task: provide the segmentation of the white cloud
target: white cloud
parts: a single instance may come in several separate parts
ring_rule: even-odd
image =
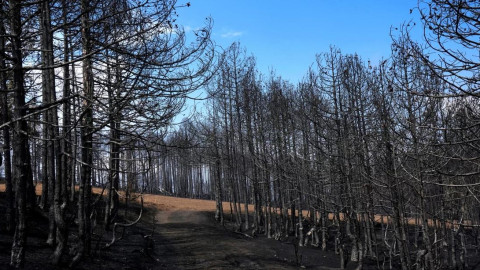
[[[239,31],[229,31],[229,32],[222,34],[221,35],[222,38],[228,38],[242,36],[243,34],[243,32]]]

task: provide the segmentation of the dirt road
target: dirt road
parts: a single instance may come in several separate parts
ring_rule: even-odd
[[[294,245],[290,242],[281,242],[263,237],[249,238],[241,234],[234,233],[215,224],[212,212],[186,211],[159,211],[156,216],[157,228],[153,238],[155,242],[155,251],[152,257],[159,262],[154,268],[159,269],[298,269]],[[339,264],[339,258],[332,252],[322,252],[318,249],[308,248],[300,248],[298,256],[300,266],[310,269],[335,269]]]
[[[296,257],[294,244],[290,241],[280,241],[265,238],[263,235],[253,238],[236,233],[217,224],[214,220],[214,201],[195,200],[153,195],[145,195],[145,204],[148,208],[139,224],[126,229],[121,240],[117,241],[112,247],[105,249],[104,245],[111,240],[111,232],[104,232],[97,226],[97,231],[92,240],[92,254],[79,264],[77,269],[113,269],[117,270],[138,269],[298,269],[302,266],[308,269],[336,269],[339,265],[339,257],[333,252],[323,252],[318,248],[300,248]],[[51,253],[51,248],[44,243],[48,232],[48,221],[39,217],[30,219],[26,269],[51,269],[48,258]],[[0,234],[0,269],[8,264],[11,244],[11,236]],[[74,252],[76,238],[72,236],[69,240],[69,252]],[[131,211],[132,217],[139,211],[135,206]],[[71,232],[75,233],[76,227],[72,224]],[[122,230],[119,229],[116,236],[120,236]],[[148,241],[148,235],[152,235],[152,241]],[[348,269],[354,269],[354,265],[348,265]],[[5,187],[0,183],[0,192]],[[37,194],[41,188],[37,185]],[[63,265],[67,268],[68,260]],[[95,189],[94,194],[101,191]],[[68,254],[65,259],[71,258]]]

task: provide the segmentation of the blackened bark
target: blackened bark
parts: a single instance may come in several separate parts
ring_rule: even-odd
[[[60,170],[61,166],[55,166],[59,162],[58,158],[61,153],[57,146],[59,144],[56,138],[58,134],[58,120],[56,107],[54,107],[44,113],[44,123],[43,127],[44,133],[44,142],[45,146],[44,153],[44,179],[43,183],[46,187],[42,195],[43,201],[43,207],[48,206],[49,210],[49,231],[48,238],[46,242],[50,245],[54,245],[56,236],[55,213],[54,207],[55,185],[60,174],[56,174],[56,170]],[[51,29],[50,6],[48,1],[44,1],[40,3],[41,41],[42,55],[42,92],[44,104],[49,104],[55,101],[55,78],[54,71],[52,67],[54,63],[53,56],[53,34]],[[47,196],[48,202],[45,203],[44,197]]]
[[[214,115],[213,137],[213,141],[215,152],[216,159],[215,162],[215,191],[216,209],[215,218],[223,227],[224,223],[223,200],[223,195],[222,182],[221,184],[222,179],[222,175],[221,170],[222,166],[218,140],[217,135],[216,119]]]
[[[401,266],[403,270],[410,269],[411,264],[407,244],[407,240],[405,236],[404,221],[400,199],[397,188],[398,184],[396,177],[394,161],[394,150],[391,141],[389,128],[390,126],[389,120],[387,114],[383,114],[382,132],[382,136],[384,141],[385,151],[385,157],[387,177],[389,178],[389,189],[391,198],[391,202],[393,210],[393,218],[395,225],[395,235],[398,244],[400,255]],[[383,108],[384,112],[387,109]]]
[[[53,254],[52,261],[53,265],[58,265],[65,251],[68,237],[68,227],[65,220],[65,210],[67,209],[68,199],[68,193],[67,189],[70,176],[68,172],[71,167],[71,163],[68,155],[71,155],[71,147],[69,141],[70,116],[70,102],[68,101],[63,104],[63,134],[61,141],[58,137],[59,133],[57,127],[56,134],[56,150],[57,166],[56,179],[54,191],[54,215],[57,228],[56,235],[56,247]],[[64,64],[63,71],[64,75],[63,86],[63,98],[70,96],[69,66]],[[63,32],[64,36],[64,62],[68,62],[69,58],[68,33],[66,27]],[[64,23],[67,23],[67,8],[64,0],[62,2],[62,18]],[[54,122],[58,122],[56,109],[54,112]],[[51,99],[56,100],[54,92]],[[50,48],[53,48],[53,44],[49,44]],[[52,56],[51,62],[53,65],[53,54]]]
[[[12,169],[10,147],[11,149],[10,134],[10,127],[6,125],[3,129],[3,141],[4,145],[2,150],[3,152],[3,159],[6,189],[6,210],[5,214],[6,224],[6,230],[9,232],[13,231],[15,225],[14,210],[14,197],[12,185]],[[8,103],[7,75],[5,70],[6,66],[5,59],[6,61],[5,52],[5,39],[6,31],[3,19],[0,23],[0,96],[0,105],[1,109],[0,114],[1,118],[0,123],[7,123],[10,119],[9,115],[10,115]],[[6,17],[3,9],[3,5],[0,5],[0,15]]]
[[[80,138],[81,142],[81,155],[80,182],[78,204],[78,231],[79,237],[77,253],[71,265],[75,264],[85,255],[90,255],[91,239],[90,209],[91,181],[93,161],[92,147],[93,129],[93,112],[92,108],[93,96],[93,83],[92,62],[90,54],[92,47],[90,38],[89,17],[90,12],[89,0],[81,0],[81,7],[82,12],[81,21],[82,47],[83,62],[82,64],[83,78],[83,100],[82,102],[83,116],[81,120]]]
[[[14,103],[13,118],[16,119],[14,126],[13,146],[14,160],[14,181],[16,184],[16,192],[15,196],[16,204],[16,215],[17,213],[15,232],[11,253],[11,260],[10,265],[15,268],[23,268],[25,260],[25,250],[27,241],[26,230],[26,223],[27,217],[26,213],[27,203],[27,183],[32,181],[32,174],[30,164],[30,156],[28,140],[28,126],[24,116],[26,115],[25,98],[24,78],[22,62],[22,47],[21,34],[22,30],[21,17],[21,0],[9,0],[10,12],[9,14],[12,44],[13,91],[14,93]]]
[[[107,79],[109,83],[107,86],[109,105],[110,145],[109,164],[108,181],[109,179],[108,188],[108,196],[106,205],[105,222],[104,228],[108,231],[112,222],[118,211],[119,198],[117,193],[119,188],[119,179],[120,161],[119,156],[120,146],[119,148],[120,140],[120,136],[119,132],[120,124],[118,119],[120,112],[118,111],[115,90],[116,82],[112,87],[112,66],[107,64]],[[116,75],[116,81],[120,80],[119,74]],[[118,71],[118,66],[114,68]]]

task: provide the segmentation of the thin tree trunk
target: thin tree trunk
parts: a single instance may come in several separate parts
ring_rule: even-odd
[[[90,253],[91,238],[90,209],[90,195],[93,160],[92,144],[93,134],[93,112],[92,108],[93,96],[93,78],[91,57],[89,55],[91,51],[91,45],[89,23],[90,17],[89,15],[90,11],[89,0],[81,0],[81,7],[82,12],[81,21],[82,45],[82,55],[84,56],[82,68],[83,68],[83,96],[84,100],[82,102],[83,116],[81,120],[82,125],[80,131],[81,135],[81,158],[82,162],[80,172],[80,184],[78,204],[78,231],[79,237],[77,253],[71,265],[76,264],[79,260]]]
[[[213,141],[215,152],[216,159],[215,164],[215,191],[216,209],[215,218],[223,227],[224,223],[223,202],[223,193],[221,179],[222,179],[221,166],[222,168],[220,152],[219,148],[216,129],[216,118],[214,118],[213,137],[214,141]]]
[[[78,169],[77,162],[77,151],[79,143],[78,142],[78,138],[77,129],[72,129],[73,143],[72,156],[71,163],[72,161],[71,169],[72,167],[71,173],[70,192],[70,196],[69,201],[74,203],[75,197],[75,187],[77,180],[77,174],[78,176],[77,169]],[[76,83],[77,77],[76,79],[75,65],[76,64],[72,63],[72,71],[71,69],[72,75],[71,84],[72,90],[74,94],[79,94],[78,88],[76,87]],[[79,103],[78,98],[74,98],[72,106],[72,116],[76,116],[78,112],[77,109]],[[70,50],[70,56],[73,60],[73,50],[74,49]],[[73,120],[76,121],[75,117]]]
[[[54,203],[55,222],[57,226],[57,244],[53,256],[52,261],[55,266],[59,264],[67,246],[68,234],[68,227],[65,221],[65,210],[67,209],[68,199],[68,194],[67,189],[69,178],[68,169],[71,169],[68,155],[71,153],[68,138],[70,122],[70,102],[66,101],[63,105],[63,134],[61,142],[61,147],[57,145],[57,163],[57,174],[55,186]],[[64,75],[63,90],[63,98],[69,97],[70,93],[69,70],[69,65],[64,65],[63,70]],[[68,33],[66,29],[64,29],[64,62],[68,62],[69,57],[68,46]],[[62,16],[65,24],[67,21],[67,8],[64,0],[62,2],[63,13]]]
[[[46,146],[44,156],[44,179],[47,178],[44,184],[48,184],[48,188],[45,189],[46,193],[42,197],[47,195],[48,203],[42,206],[49,206],[49,233],[46,241],[48,245],[54,245],[56,237],[55,210],[54,202],[57,179],[62,175],[56,173],[58,169],[61,173],[61,166],[54,166],[56,162],[60,165],[58,158],[61,154],[61,149],[57,148],[59,144],[57,139],[58,131],[58,120],[56,106],[46,111],[44,115],[44,142]],[[51,28],[50,7],[48,1],[42,1],[40,5],[41,37],[42,59],[43,66],[42,75],[42,91],[44,104],[49,104],[55,101],[55,80],[53,68],[54,61],[53,58],[53,36]]]
[[[118,120],[117,120],[119,112],[117,110],[115,87],[111,85],[112,76],[111,75],[111,66],[107,63],[107,75],[108,85],[107,85],[109,101],[109,108],[110,112],[109,116],[110,134],[110,148],[109,163],[108,180],[109,180],[107,192],[108,191],[105,215],[105,229],[109,230],[111,224],[117,213],[119,201],[119,198],[117,193],[119,188],[119,150],[120,138],[118,130],[119,126]],[[120,80],[116,75],[114,80]],[[108,50],[107,52],[107,58],[108,56]]]
[[[3,150],[2,148],[4,159],[4,171],[6,187],[6,213],[5,211],[6,229],[8,232],[12,232],[14,228],[15,224],[14,201],[14,197],[12,183],[12,164],[10,148],[11,148],[10,135],[10,127],[6,125],[3,129]],[[7,123],[10,119],[9,115],[10,115],[8,103],[7,74],[6,75],[5,39],[6,33],[5,26],[2,21],[0,24],[0,104],[1,110],[0,114],[2,117],[0,123]],[[0,5],[0,14],[4,15],[3,5]]]
[[[27,200],[27,183],[32,181],[31,165],[28,138],[28,126],[25,117],[26,113],[25,100],[24,76],[22,64],[22,49],[21,34],[22,30],[21,17],[21,1],[17,0],[9,0],[10,11],[9,16],[10,21],[12,54],[13,81],[14,101],[14,110],[13,118],[17,119],[14,124],[15,133],[13,137],[14,171],[16,187],[15,191],[16,209],[16,215],[17,213],[15,232],[11,252],[11,258],[10,265],[15,268],[23,268],[25,260],[25,251],[27,239],[26,230],[27,212],[26,214]]]

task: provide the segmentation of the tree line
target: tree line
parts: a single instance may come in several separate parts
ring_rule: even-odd
[[[411,25],[404,24],[393,38],[391,55],[375,65],[355,54],[343,54],[336,46],[316,56],[315,62],[301,81],[296,86],[274,73],[264,75],[257,71],[255,60],[236,42],[223,52],[217,72],[206,88],[211,97],[202,116],[187,122],[169,137],[177,145],[182,141],[185,148],[172,151],[164,156],[168,165],[178,172],[173,190],[168,177],[163,177],[163,188],[180,196],[211,197],[217,201],[216,219],[223,224],[225,216],[234,222],[237,230],[255,234],[264,233],[268,238],[285,239],[294,234],[300,246],[308,244],[335,251],[358,264],[359,270],[367,259],[383,269],[438,269],[442,268],[467,269],[478,249],[479,199],[478,179],[479,169],[478,134],[480,117],[478,94],[478,44],[475,38],[478,28],[478,4],[470,1],[427,1],[419,6],[426,33],[425,44],[417,43],[410,38]],[[198,168],[204,168],[207,177],[195,177]],[[222,201],[229,202],[227,209],[223,209]]]
[[[344,54],[336,46],[318,56],[300,83],[292,84],[273,72],[266,75],[258,72],[255,59],[237,42],[219,53],[211,38],[211,23],[191,34],[193,42],[176,22],[178,4],[174,1],[9,1],[1,4],[0,43],[1,122],[7,209],[7,231],[14,232],[11,265],[20,268],[24,262],[28,213],[40,208],[49,218],[49,233],[46,242],[55,248],[52,264],[68,261],[72,267],[91,252],[92,231],[97,223],[108,231],[119,216],[119,189],[128,197],[131,192],[145,192],[216,200],[215,218],[222,224],[229,218],[238,231],[282,240],[294,234],[298,245],[314,245],[324,250],[333,249],[342,256],[342,262],[353,261],[361,268],[367,259],[383,269],[433,269],[446,268],[467,269],[473,252],[478,252],[479,196],[479,87],[478,48],[479,4],[473,0],[436,0],[420,2],[418,8],[426,39],[419,44],[410,37],[411,24],[403,25],[392,39],[391,55],[377,63],[366,61],[356,54]],[[201,113],[173,128],[172,120],[182,110],[189,93],[202,88],[209,97]],[[77,237],[76,254],[69,259],[65,251],[69,237]],[[37,182],[42,182],[42,195],[37,203],[34,189]],[[92,194],[92,186],[104,187],[105,197]],[[78,232],[71,236],[71,222],[78,223]],[[103,213],[102,220],[97,221],[97,210]],[[100,210],[96,200],[105,201]]]

